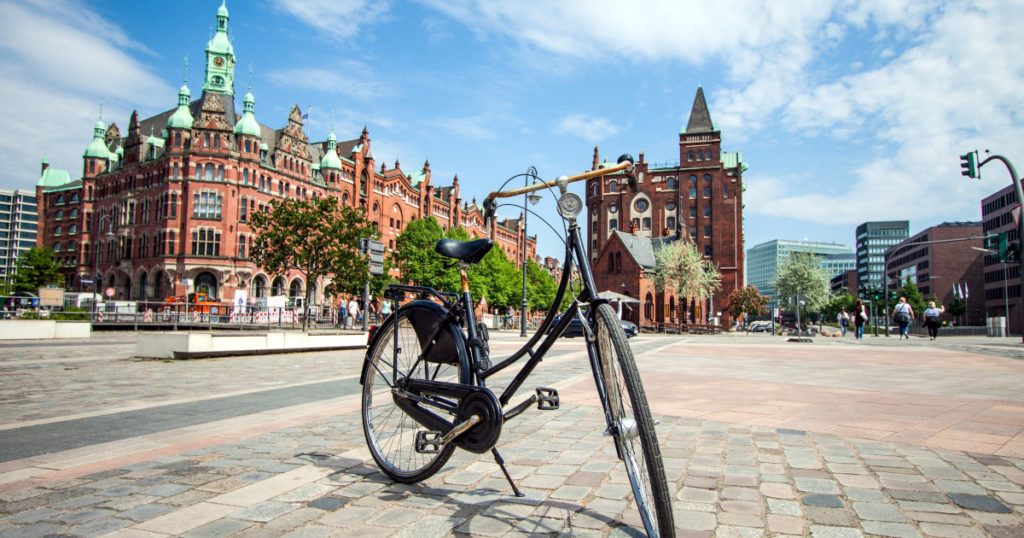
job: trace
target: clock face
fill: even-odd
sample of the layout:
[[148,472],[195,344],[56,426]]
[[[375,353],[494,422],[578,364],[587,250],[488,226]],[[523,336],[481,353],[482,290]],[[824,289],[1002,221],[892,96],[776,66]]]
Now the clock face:
[[215,57],[214,60],[214,64],[219,67],[223,66],[224,62],[223,58],[219,57]]

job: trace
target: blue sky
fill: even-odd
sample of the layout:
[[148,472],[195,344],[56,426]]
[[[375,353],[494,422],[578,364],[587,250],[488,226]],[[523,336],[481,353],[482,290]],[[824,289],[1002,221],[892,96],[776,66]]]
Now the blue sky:
[[[866,220],[910,219],[911,233],[947,220],[980,220],[980,199],[1010,182],[1001,164],[987,165],[981,182],[961,177],[957,154],[976,148],[1006,155],[1024,170],[1024,45],[1015,29],[1024,24],[1024,2],[991,0],[969,2],[916,0],[696,1],[495,1],[229,0],[230,28],[238,66],[235,76],[238,109],[248,84],[247,66],[252,62],[257,121],[283,127],[291,105],[312,106],[311,139],[325,140],[332,120],[340,140],[355,138],[366,124],[377,160],[412,170],[429,158],[436,183],[447,184],[458,173],[465,200],[480,199],[507,177],[534,165],[545,178],[588,169],[595,144],[609,160],[626,151],[657,162],[678,160],[678,132],[685,124],[697,86],[702,84],[726,151],[741,151],[750,168],[746,174],[746,248],[775,238],[854,243],[854,226]],[[188,81],[194,97],[200,90],[206,45],[220,0],[139,1],[28,0],[0,2],[0,188],[33,188],[42,158],[78,177],[101,97],[104,120],[125,128],[132,108],[146,117],[174,107],[189,55]],[[561,256],[561,247],[554,235],[532,226],[540,235],[540,254]]]

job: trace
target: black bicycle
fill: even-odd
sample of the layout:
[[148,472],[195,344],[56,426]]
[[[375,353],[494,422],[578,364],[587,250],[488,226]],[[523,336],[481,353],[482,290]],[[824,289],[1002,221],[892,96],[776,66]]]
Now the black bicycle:
[[[491,193],[484,202],[485,220],[490,224],[498,207],[496,200],[558,186],[558,212],[568,226],[564,269],[553,304],[536,333],[513,355],[494,364],[489,357],[488,328],[475,320],[466,269],[479,262],[494,244],[488,238],[470,241],[440,240],[434,250],[458,263],[462,282],[462,295],[417,286],[390,285],[384,297],[395,302],[395,308],[372,335],[361,374],[363,427],[370,453],[382,471],[396,481],[407,483],[422,481],[440,470],[457,447],[476,453],[491,452],[517,496],[522,496],[496,448],[503,424],[536,404],[542,410],[558,409],[558,391],[540,386],[523,402],[508,408],[510,400],[572,320],[579,319],[585,334],[585,344],[607,424],[606,435],[612,435],[619,459],[624,463],[646,531],[651,536],[675,536],[669,491],[653,421],[632,352],[615,311],[598,293],[576,218],[584,206],[579,196],[566,190],[569,183],[618,172],[626,172],[635,191],[632,157],[623,154],[617,165],[551,181],[541,181],[533,170],[508,179],[527,177],[537,183],[522,188]],[[526,356],[530,357],[499,397],[486,386],[486,380]],[[568,289],[574,261],[582,278],[579,293],[555,325],[553,321]],[[415,300],[398,306],[408,293],[436,300]]]

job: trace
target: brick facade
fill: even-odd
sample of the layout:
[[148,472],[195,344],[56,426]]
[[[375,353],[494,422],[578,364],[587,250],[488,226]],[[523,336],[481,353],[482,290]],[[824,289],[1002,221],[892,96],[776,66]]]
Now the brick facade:
[[[722,152],[720,133],[711,121],[702,88],[698,88],[687,126],[679,135],[679,162],[666,164],[647,162],[641,152],[636,163],[637,191],[632,193],[624,176],[616,175],[589,180],[586,187],[589,254],[599,289],[625,294],[641,302],[623,316],[641,325],[657,325],[704,322],[708,317],[723,315],[723,323],[729,325],[729,316],[722,313],[732,292],[743,285],[744,261],[742,218],[743,172],[746,168],[739,153]],[[679,239],[692,240],[708,259],[717,265],[722,275],[722,289],[710,298],[680,298],[670,291],[659,292],[653,286],[653,254],[661,245]],[[599,166],[600,157],[595,147],[593,167]],[[642,238],[647,241],[631,241],[625,235]]]
[[[199,99],[189,101],[187,86],[179,94],[179,107],[143,120],[133,111],[125,137],[114,123],[107,127],[99,120],[94,128],[94,140],[84,154],[81,180],[53,182],[45,170],[37,185],[40,218],[37,244],[53,246],[65,267],[67,289],[89,290],[92,286],[80,283],[98,271],[107,286],[115,287],[117,299],[157,299],[185,293],[184,279],[194,280],[194,289],[206,288],[213,297],[232,302],[238,289],[250,298],[272,295],[301,296],[306,284],[299,273],[269,274],[250,261],[253,236],[247,216],[267,208],[273,200],[335,196],[344,205],[363,208],[389,250],[409,221],[434,216],[445,230],[461,225],[473,238],[487,236],[481,207],[464,202],[456,176],[448,186],[435,185],[429,163],[404,170],[398,162],[391,166],[375,161],[367,128],[354,140],[335,142],[333,131],[326,142],[308,141],[300,108],[294,105],[279,129],[244,121],[253,109],[252,94],[247,95],[243,115],[235,110],[233,91],[204,90]],[[499,221],[489,235],[518,267],[523,247],[531,260],[536,256],[536,237],[526,237],[518,219]],[[315,304],[321,303],[327,281],[313,283]],[[218,32],[226,31],[227,14],[218,14]],[[183,125],[172,117],[185,112],[191,119]],[[208,45],[208,79],[211,59]]]

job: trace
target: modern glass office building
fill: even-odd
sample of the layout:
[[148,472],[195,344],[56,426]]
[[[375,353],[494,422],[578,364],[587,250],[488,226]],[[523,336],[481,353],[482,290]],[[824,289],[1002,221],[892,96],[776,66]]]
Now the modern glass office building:
[[16,269],[17,261],[23,251],[28,250],[36,245],[37,222],[38,218],[36,197],[34,191],[10,190],[0,189],[0,280],[7,280],[13,277]]
[[909,221],[876,221],[863,223],[856,228],[856,268],[858,272],[859,294],[866,289],[881,288],[882,284],[883,260],[884,252],[890,248],[909,238]]
[[747,283],[756,287],[761,295],[770,297],[772,306],[777,306],[775,282],[781,269],[793,252],[807,252],[819,257],[823,268],[828,272],[830,278],[855,267],[855,257],[849,246],[833,243],[826,243],[806,241],[780,240],[772,240],[750,248],[747,252]]

